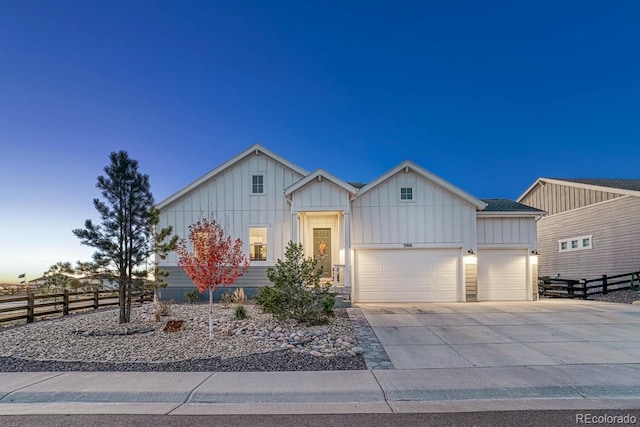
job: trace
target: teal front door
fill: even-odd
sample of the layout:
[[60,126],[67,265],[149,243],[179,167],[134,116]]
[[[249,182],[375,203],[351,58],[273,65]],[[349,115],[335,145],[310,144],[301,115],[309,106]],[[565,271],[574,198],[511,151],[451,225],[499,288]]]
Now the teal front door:
[[326,278],[330,278],[332,273],[331,248],[331,228],[313,228],[313,256],[318,262],[319,266],[321,266],[323,270],[321,277]]

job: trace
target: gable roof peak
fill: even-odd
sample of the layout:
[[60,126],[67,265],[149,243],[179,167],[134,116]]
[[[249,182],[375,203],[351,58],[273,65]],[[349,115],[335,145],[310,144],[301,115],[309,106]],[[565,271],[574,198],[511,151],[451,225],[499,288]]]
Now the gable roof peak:
[[486,203],[436,175],[413,162],[409,160],[405,160],[398,165],[363,187],[357,193],[356,198],[361,196],[396,174],[402,171],[407,172],[412,171],[423,178],[434,183],[450,192],[458,197],[475,206],[477,210],[482,210],[486,207]]

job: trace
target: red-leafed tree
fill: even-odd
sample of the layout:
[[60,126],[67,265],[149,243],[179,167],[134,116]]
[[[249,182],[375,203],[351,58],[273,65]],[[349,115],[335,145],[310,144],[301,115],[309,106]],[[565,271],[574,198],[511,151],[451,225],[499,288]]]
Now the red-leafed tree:
[[177,244],[176,251],[179,257],[178,264],[197,287],[200,293],[209,290],[209,327],[210,339],[213,339],[213,292],[219,285],[226,286],[235,282],[248,268],[249,262],[242,250],[242,243],[240,239],[233,240],[215,220],[202,219],[189,227],[189,234],[190,248],[185,239],[181,239]]

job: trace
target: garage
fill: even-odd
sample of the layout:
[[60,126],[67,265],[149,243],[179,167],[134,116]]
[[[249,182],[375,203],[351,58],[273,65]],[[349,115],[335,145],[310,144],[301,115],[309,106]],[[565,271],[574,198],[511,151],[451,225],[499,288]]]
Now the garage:
[[458,300],[460,253],[460,249],[357,249],[355,253],[354,277],[355,281],[354,298],[356,302],[450,302]]
[[480,249],[477,254],[478,278],[478,301],[520,301],[527,300],[527,255],[528,251],[523,249]]

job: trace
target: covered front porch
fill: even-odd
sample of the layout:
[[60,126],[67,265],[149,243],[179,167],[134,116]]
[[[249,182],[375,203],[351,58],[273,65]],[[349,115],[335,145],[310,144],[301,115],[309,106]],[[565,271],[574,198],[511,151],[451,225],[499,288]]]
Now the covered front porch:
[[306,254],[317,259],[323,270],[322,277],[322,282],[331,282],[338,293],[351,296],[351,270],[352,262],[350,234],[350,223],[351,201],[357,191],[355,187],[335,177],[322,169],[318,169],[285,190],[285,196],[291,205],[292,225],[292,240],[297,243],[301,243]]

